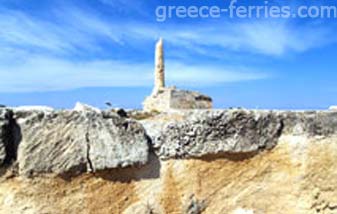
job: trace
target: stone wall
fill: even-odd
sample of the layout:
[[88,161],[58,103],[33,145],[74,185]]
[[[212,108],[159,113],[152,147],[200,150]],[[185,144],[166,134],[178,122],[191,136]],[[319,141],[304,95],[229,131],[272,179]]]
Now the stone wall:
[[20,134],[14,137],[19,138],[18,157],[17,161],[20,175],[31,176],[35,174],[48,173],[54,173],[58,174],[91,172],[93,171],[144,164],[147,162],[149,149],[147,136],[143,127],[135,121],[123,118],[112,112],[104,112],[98,113],[94,111],[60,111],[50,112],[36,111],[26,115],[22,112],[14,112],[14,116],[20,129]]
[[278,213],[301,214],[328,213],[333,214],[337,212],[337,165],[337,111],[292,112],[280,111],[226,110],[200,110],[165,113],[140,121],[122,117],[112,112],[74,111],[14,111],[2,109],[0,116],[0,145],[5,145],[5,149],[0,150],[2,157],[13,157],[13,149],[17,149],[18,156],[10,162],[2,162],[0,186],[0,213],[138,213],[210,213],[227,213],[231,214],[248,213]]
[[143,104],[145,111],[151,111],[166,112],[172,110],[177,110],[198,109],[212,109],[212,99],[205,95],[201,94],[197,92],[177,89],[174,87],[171,88],[162,88],[156,93],[146,98]]

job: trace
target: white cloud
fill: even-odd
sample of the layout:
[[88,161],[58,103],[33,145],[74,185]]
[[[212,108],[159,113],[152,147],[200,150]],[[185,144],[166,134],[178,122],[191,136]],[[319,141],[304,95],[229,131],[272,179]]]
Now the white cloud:
[[167,78],[169,82],[176,85],[191,86],[206,86],[204,85],[212,86],[221,84],[225,83],[236,82],[249,81],[269,78],[272,77],[271,73],[261,71],[257,71],[253,68],[239,67],[232,67],[198,64],[189,65],[174,61],[168,61],[166,68],[167,70]]
[[[1,76],[0,83],[0,92],[16,92],[39,91],[48,91],[74,89],[84,87],[110,87],[119,86],[124,87],[147,86],[152,86],[153,78],[153,68],[152,64],[136,64],[128,62],[116,61],[104,61],[74,62],[50,58],[32,57],[24,63],[5,66],[0,66],[0,72]],[[262,72],[257,72],[246,69],[236,69],[238,70],[225,69],[221,67],[201,65],[186,65],[174,61],[170,61],[167,67],[167,79],[169,83],[175,84],[181,86],[197,86],[214,85],[229,82],[234,82],[261,79],[270,77]]]
[[[142,46],[144,42],[152,41],[161,36],[171,45],[171,51],[178,49],[181,56],[195,54],[221,58],[223,53],[231,52],[260,54],[268,56],[283,56],[290,52],[303,52],[315,47],[336,41],[330,29],[319,27],[312,28],[312,25],[294,27],[287,22],[254,21],[243,23],[218,22],[202,26],[186,25],[151,24],[143,22],[122,22],[122,20],[108,20],[98,14],[72,7],[68,9],[50,11],[54,21],[42,20],[20,12],[8,11],[3,10],[0,16],[0,47],[0,91],[39,91],[72,89],[83,87],[126,86],[152,86],[152,58],[143,63],[133,63],[131,56],[129,61],[103,60],[97,52],[112,52],[100,43],[101,39],[106,39],[117,45],[139,45],[150,53],[154,48]],[[248,81],[269,78],[271,71],[262,71],[257,68],[249,66],[228,67],[223,65],[205,63],[200,60],[200,56],[193,63],[193,55],[189,60],[190,65],[181,57],[180,61],[167,60],[167,76],[170,83],[183,86],[210,85],[222,84],[228,82]],[[93,55],[95,59],[84,62],[80,60],[71,60],[74,55],[87,53]],[[215,47],[218,53],[212,53]],[[241,64],[245,65],[244,59],[239,60],[243,60]]]
[[114,86],[140,86],[145,85],[150,81],[150,76],[146,75],[149,71],[149,66],[140,64],[134,65],[127,63],[122,63],[115,61],[105,61],[77,62],[50,58],[31,57],[26,63],[11,65],[13,66],[0,67],[0,72],[2,77],[0,80],[0,91],[46,91],[71,89],[83,87]]
[[261,22],[250,24],[244,24],[239,27],[236,33],[236,36],[241,39],[238,39],[245,42],[238,42],[242,47],[246,46],[257,52],[264,54],[271,55],[283,55],[289,52],[303,52],[316,47],[326,45],[326,43],[336,42],[331,31],[325,28],[318,26],[308,25],[310,26],[293,26],[287,22],[280,22],[276,23],[270,22],[267,23]]
[[95,53],[99,51],[104,51],[104,47],[99,43],[103,39],[109,40],[111,43],[122,44],[122,38],[125,36],[119,24],[102,19],[96,14],[91,13],[75,8],[67,8],[60,10],[49,11],[52,18],[46,19],[34,17],[19,11],[4,10],[0,15],[0,29],[4,29],[0,31],[0,51],[11,49],[16,49],[21,51],[25,50],[29,52],[46,52],[50,54],[67,56],[82,53],[84,49],[87,53]]
[[0,27],[2,30],[0,34],[0,47],[17,47],[17,49],[24,48],[42,48],[54,51],[62,51],[71,48],[68,44],[70,42],[63,42],[59,39],[58,34],[58,29],[53,25],[49,23],[37,20],[27,16],[24,13],[8,11],[6,14],[0,14]]
[[[234,23],[224,22],[221,24],[216,24],[209,26],[203,26],[196,28],[192,26],[176,27],[169,28],[161,32],[165,39],[177,45],[178,44],[188,49],[196,50],[197,52],[207,54],[209,49],[213,47],[221,48],[225,51],[246,52],[271,56],[281,56],[291,52],[303,52],[316,47],[323,46],[329,43],[336,42],[333,32],[331,29],[311,25],[305,26],[293,26],[287,22],[253,21],[252,22],[240,23]],[[142,29],[144,34],[151,34],[155,30],[145,31],[148,29]]]
[[23,13],[10,11],[0,14],[0,28],[5,30],[1,31],[0,36],[0,50],[5,47],[28,48],[39,48],[57,54],[75,54],[84,50],[89,52],[106,51],[99,42],[102,39],[110,40],[110,42],[121,45],[137,41],[140,43],[146,41],[152,41],[161,36],[168,42],[177,47],[178,46],[186,51],[193,51],[202,55],[209,55],[213,48],[215,47],[225,52],[232,51],[240,53],[245,52],[270,56],[281,56],[291,52],[302,52],[310,49],[328,44],[336,41],[333,30],[312,24],[301,26],[293,26],[290,22],[284,21],[273,22],[268,20],[262,21],[252,21],[243,23],[219,22],[214,23],[210,22],[203,25],[197,25],[191,24],[187,25],[181,24],[170,25],[165,23],[156,25],[143,22],[128,22],[124,20],[109,20],[92,11],[86,11],[71,7],[67,9],[57,10],[52,11],[55,19],[56,23],[41,20],[27,15]]

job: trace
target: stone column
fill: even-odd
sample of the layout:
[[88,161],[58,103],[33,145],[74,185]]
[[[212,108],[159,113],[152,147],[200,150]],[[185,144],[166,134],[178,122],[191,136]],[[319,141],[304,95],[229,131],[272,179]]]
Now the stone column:
[[154,87],[153,94],[156,94],[160,91],[159,90],[164,88],[165,86],[165,71],[164,58],[163,41],[161,37],[157,44],[156,43],[155,58],[155,74]]

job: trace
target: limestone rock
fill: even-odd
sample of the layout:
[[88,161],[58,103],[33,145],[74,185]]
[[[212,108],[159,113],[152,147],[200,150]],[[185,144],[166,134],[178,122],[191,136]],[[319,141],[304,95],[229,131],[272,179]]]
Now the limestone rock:
[[[0,184],[0,213],[56,213],[60,214],[77,213],[114,213],[133,214],[154,213],[158,214],[187,213],[186,207],[195,208],[199,207],[204,208],[202,214],[314,214],[322,213],[336,214],[337,186],[336,180],[337,172],[337,142],[335,137],[319,138],[301,138],[303,141],[296,141],[297,136],[287,135],[280,138],[280,143],[270,151],[261,153],[243,160],[235,161],[224,158],[210,159],[192,159],[161,161],[138,168],[119,169],[107,172],[75,177],[71,180],[67,180],[49,177],[37,178],[31,180],[15,178],[4,179]],[[195,194],[195,200],[188,198],[191,194]]]
[[149,112],[145,112],[149,114],[150,115],[138,121],[142,124],[150,138],[154,140],[164,132],[165,127],[169,124],[174,124],[188,119],[192,113],[192,112],[196,112],[194,111],[189,110],[185,111],[178,111],[164,112],[152,114]]
[[283,129],[284,134],[300,135],[307,136],[328,136],[332,135],[337,134],[337,112],[333,111],[281,111],[275,113],[282,119],[284,126],[284,131]]
[[50,112],[54,110],[53,108],[46,106],[18,106],[20,107],[16,107],[12,109],[18,112],[23,111],[21,112],[25,111],[27,112],[28,111],[37,111]]
[[283,126],[280,118],[276,115],[267,111],[260,111],[258,112],[242,110],[225,110],[203,111],[194,111],[185,121],[168,124],[153,140],[154,146],[157,150],[158,155],[163,159],[172,158],[178,158],[201,157],[207,155],[226,153],[247,153],[256,152],[262,149],[268,149],[272,148],[277,144],[278,138],[281,133]]
[[11,142],[11,136],[10,121],[12,116],[12,112],[10,110],[6,109],[0,109],[0,166],[3,164],[7,156],[6,146],[7,148]]
[[[156,118],[149,119],[141,122],[147,130],[152,139],[154,147],[160,157],[164,159],[171,158],[182,158],[199,157],[224,153],[247,153],[256,152],[263,149],[270,149],[276,145],[281,134],[286,135],[309,137],[327,137],[337,135],[337,112],[325,111],[252,111],[246,110],[235,109],[231,110],[192,110],[186,111],[163,113]],[[168,119],[160,119],[166,114]]]
[[134,110],[128,110],[127,113],[127,117],[137,120],[145,120],[149,118],[152,118],[159,114],[159,112],[153,112],[155,111],[148,112],[150,111]]
[[[151,154],[151,160],[144,167],[133,167],[90,174],[83,176],[77,176],[69,180],[50,177],[37,177],[33,179],[22,179],[15,177],[0,177],[0,213],[122,213],[126,214],[141,213],[192,213],[213,214],[217,213],[240,214],[272,214],[276,213],[295,214],[311,214],[324,213],[335,214],[337,210],[337,164],[337,128],[336,124],[337,113],[330,111],[297,112],[275,111],[220,110],[214,111],[205,111],[195,110],[164,113],[142,120],[153,138],[165,136],[162,142],[163,154],[177,154],[178,158],[180,154],[199,156],[201,151],[210,152],[210,156],[200,158],[172,159],[164,161]],[[110,133],[120,129],[126,120],[121,120],[117,115],[110,112],[102,112],[101,117],[92,112],[75,112],[86,118],[94,118],[88,127],[94,131],[101,127]],[[232,154],[241,158],[226,158],[231,156],[221,156],[211,155],[227,143],[236,142],[242,151],[267,148],[274,145],[276,138],[279,143],[270,150],[246,156],[241,153]],[[214,140],[214,150],[204,150],[203,143],[211,147]],[[108,129],[110,122],[118,128]],[[36,151],[32,157],[40,155]],[[157,151],[162,151],[157,147]]]
[[139,123],[133,120],[129,120],[121,117],[113,112],[104,112],[102,117],[94,117],[91,122],[88,132],[88,139],[90,143],[89,154],[89,159],[91,160],[92,166],[94,171],[102,170],[111,168],[124,167],[136,165],[142,165],[146,163],[148,159],[149,150],[148,143],[148,139],[146,135],[145,130]]
[[157,94],[153,94],[145,99],[144,103],[143,103],[145,111],[157,111],[164,112],[169,111],[173,109],[208,109],[212,108],[212,99],[205,95],[201,94],[197,92],[176,89],[174,86],[170,88],[164,88],[159,90]]
[[254,214],[254,211],[252,210],[248,210],[240,208],[237,209],[232,212],[234,214]]
[[2,165],[3,164],[6,157],[6,142],[4,138],[5,138],[6,128],[6,122],[7,122],[5,118],[4,119],[3,111],[1,111],[0,114],[0,165]]
[[128,115],[127,111],[121,108],[114,108],[116,109],[111,109],[111,111],[116,113],[121,117],[127,118],[128,116]]
[[206,205],[204,201],[201,201],[199,200],[192,194],[189,198],[188,202],[185,208],[185,213],[188,214],[202,214],[206,207]]
[[75,111],[86,111],[100,113],[101,111],[101,110],[92,106],[78,102],[77,102],[74,108]]
[[41,173],[52,173],[61,174],[69,172],[75,173],[84,172],[87,170],[88,158],[87,160],[88,142],[86,134],[88,127],[90,117],[82,113],[76,112],[65,111],[61,112],[55,112],[48,114],[42,112],[38,113],[34,113],[20,123],[22,139],[20,143],[18,153],[19,173],[23,175],[30,176]]
[[12,110],[16,118],[18,118],[21,120],[23,120],[30,117],[31,116],[38,114],[48,114],[54,111],[53,108],[46,106],[19,106],[21,107],[16,107],[12,108]]
[[43,112],[34,113],[25,118],[18,119],[22,137],[20,144],[18,153],[19,173],[23,175],[30,176],[42,173],[54,173],[58,174],[71,173],[77,174],[81,172],[129,166],[137,164],[142,164],[147,161],[148,153],[147,139],[144,129],[134,121],[125,120],[116,114],[99,113],[86,111],[57,111],[47,114]]
[[337,111],[337,106],[331,106],[330,105],[329,110],[336,111]]

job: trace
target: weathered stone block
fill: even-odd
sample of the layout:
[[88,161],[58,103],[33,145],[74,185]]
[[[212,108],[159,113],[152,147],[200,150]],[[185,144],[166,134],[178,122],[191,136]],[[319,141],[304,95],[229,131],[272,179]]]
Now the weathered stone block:
[[279,111],[277,113],[282,120],[284,124],[284,133],[287,134],[307,136],[327,136],[337,134],[337,111]]
[[6,147],[11,146],[9,145],[11,142],[11,136],[10,121],[12,116],[12,112],[10,110],[2,108],[0,108],[0,166],[3,164],[7,157],[7,154]]
[[157,154],[163,159],[172,158],[178,158],[201,157],[207,155],[211,155],[225,153],[247,153],[256,152],[262,149],[269,149],[273,147],[277,144],[278,138],[281,133],[283,126],[281,120],[277,115],[267,111],[263,111],[229,110],[216,110],[212,111],[194,111],[183,121],[169,124],[160,131],[159,135],[155,136],[153,140],[154,146],[157,150]]
[[55,111],[50,113],[42,112],[35,112],[24,118],[18,118],[17,120],[21,129],[21,140],[18,153],[19,172],[23,175],[29,176],[41,173],[54,173],[58,174],[71,173],[76,173],[88,171],[94,171],[113,168],[131,166],[137,164],[143,164],[147,162],[148,154],[148,150],[147,137],[142,126],[135,122],[120,117],[116,114],[110,113],[99,113],[92,111]]
[[135,165],[141,165],[146,163],[148,159],[149,148],[148,145],[148,140],[144,129],[141,124],[135,121],[122,118],[116,114],[111,112],[104,112],[103,116],[95,117],[91,120],[90,126],[88,132],[88,136],[90,144],[89,157],[94,171],[120,167],[125,167]]
[[35,112],[26,118],[18,118],[18,122],[21,130],[21,137],[22,139],[19,145],[18,153],[19,173],[23,175],[30,176],[41,173],[52,173],[61,174],[69,172],[75,173],[84,172],[87,170],[88,158],[87,160],[88,142],[86,134],[88,127],[90,117],[82,113],[67,111],[62,111],[58,112],[47,113],[43,112]]
[[154,94],[146,98],[143,104],[145,111],[159,111],[163,112],[168,111],[172,109],[212,109],[212,99],[205,95],[196,92],[184,90],[180,90],[173,87],[174,88],[164,88],[159,90],[157,94]]

